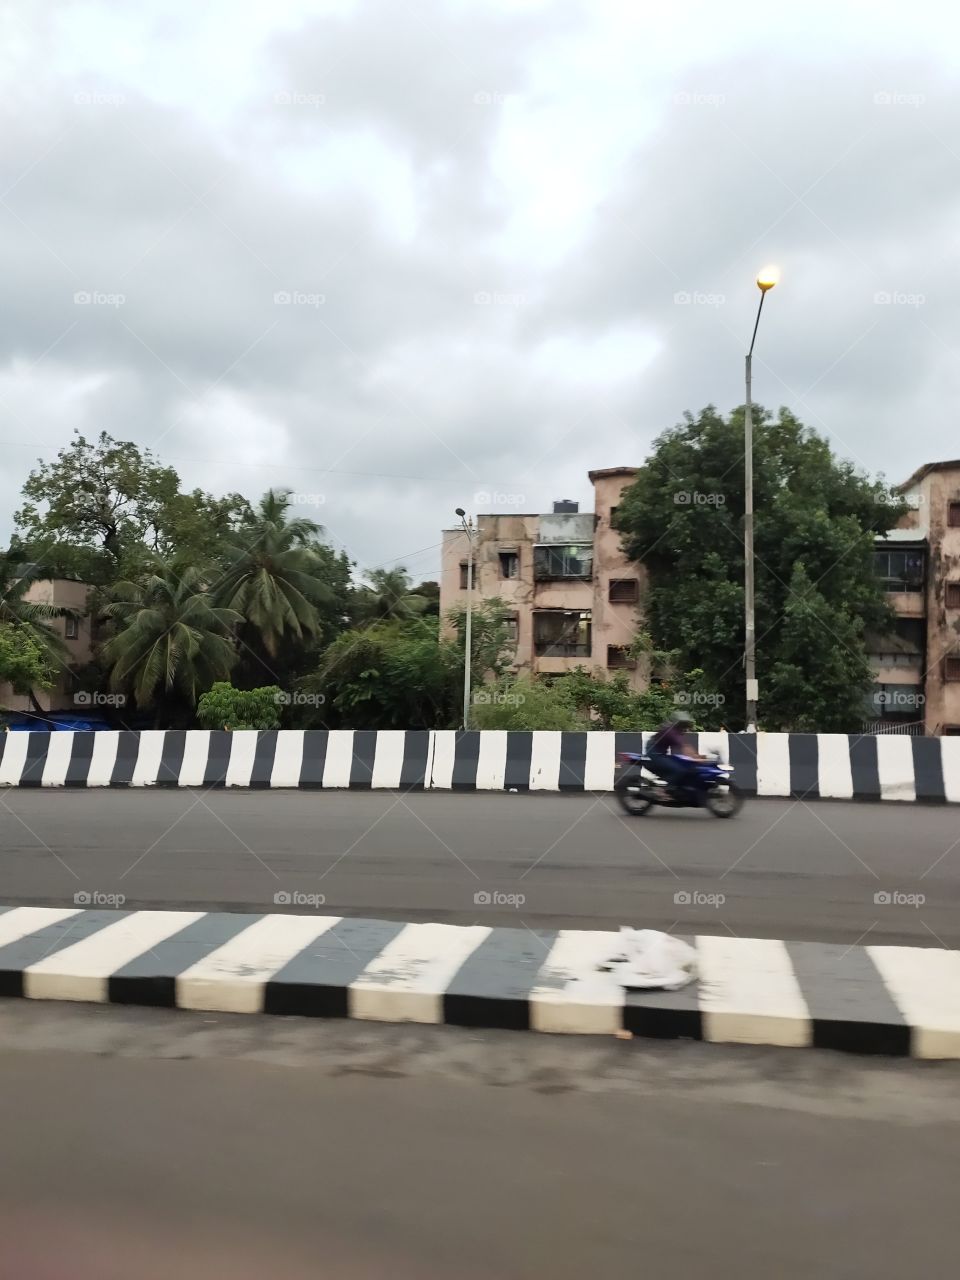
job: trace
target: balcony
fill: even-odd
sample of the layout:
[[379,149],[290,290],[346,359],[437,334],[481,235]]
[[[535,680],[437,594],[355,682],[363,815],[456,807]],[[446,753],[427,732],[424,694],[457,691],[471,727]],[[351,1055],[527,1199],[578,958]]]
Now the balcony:
[[534,632],[534,655],[539,658],[585,658],[590,656],[592,649],[592,628],[590,611],[558,610],[535,611],[533,616]]

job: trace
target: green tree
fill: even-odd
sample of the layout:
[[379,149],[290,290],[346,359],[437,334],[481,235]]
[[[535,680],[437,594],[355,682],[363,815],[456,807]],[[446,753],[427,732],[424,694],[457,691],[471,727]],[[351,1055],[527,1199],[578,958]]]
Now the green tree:
[[[760,722],[769,731],[813,725],[822,730],[857,728],[869,679],[864,638],[866,632],[890,630],[891,616],[873,569],[873,537],[895,525],[903,509],[883,483],[868,478],[832,454],[829,444],[783,408],[776,418],[755,406],[754,424],[757,671],[761,689]],[[675,654],[679,671],[701,668],[732,728],[742,727],[745,696],[743,667],[743,409],[725,418],[710,407],[660,436],[649,459],[620,500],[617,523],[627,555],[644,563],[649,576],[645,613],[656,645]],[[831,645],[845,650],[845,656],[825,653]],[[817,633],[817,649],[802,647]],[[802,681],[790,678],[801,668],[808,674]]]
[[131,693],[139,709],[154,707],[158,726],[162,719],[190,720],[199,695],[228,674],[236,658],[231,632],[241,616],[231,609],[215,605],[205,590],[205,575],[198,566],[157,562],[139,582],[117,582],[103,612],[117,623],[116,633],[102,646],[101,657],[110,666],[110,689]]
[[567,676],[551,682],[526,676],[504,677],[475,691],[471,713],[471,726],[478,729],[575,731],[590,729],[590,722],[584,709],[578,706]]
[[[41,572],[38,566],[24,562],[10,555],[2,555],[0,559],[0,625],[11,625],[30,640],[42,656],[42,664],[45,671],[55,672],[67,668],[68,649],[64,639],[51,624],[52,620],[66,616],[71,612],[64,607],[45,602],[31,601],[26,598],[33,584],[40,580]],[[21,684],[18,690],[29,696],[35,711],[41,711],[30,684]],[[48,687],[45,681],[41,687]]]
[[307,518],[289,518],[289,491],[267,491],[253,517],[245,524],[240,534],[226,543],[222,551],[223,573],[215,589],[217,604],[240,615],[239,641],[244,652],[244,678],[270,671],[285,641],[302,648],[321,635],[322,625],[319,608],[332,602],[335,592],[323,576],[327,566],[316,542],[321,527]]
[[271,730],[280,728],[281,709],[286,697],[278,686],[266,686],[251,690],[241,690],[233,687],[230,683],[218,681],[199,698],[197,706],[197,719],[204,728],[242,730],[240,729]]
[[28,630],[10,623],[0,623],[0,684],[9,683],[15,692],[22,693],[38,688],[48,688],[54,683],[53,674],[42,646]]
[[92,442],[78,432],[52,463],[41,462],[23,485],[24,502],[15,515],[19,539],[53,572],[103,586],[119,576],[135,574],[151,553],[166,558],[177,556],[202,561],[214,553],[220,540],[249,515],[249,504],[238,494],[216,500],[199,490],[181,494],[179,476],[173,468],[160,465],[150,452],[129,441],[117,441],[104,431]]
[[363,585],[355,590],[351,610],[352,617],[358,625],[379,620],[411,618],[425,614],[431,602],[427,596],[414,592],[411,588],[411,580],[405,568],[401,566],[394,569],[375,569],[368,572],[369,585]]

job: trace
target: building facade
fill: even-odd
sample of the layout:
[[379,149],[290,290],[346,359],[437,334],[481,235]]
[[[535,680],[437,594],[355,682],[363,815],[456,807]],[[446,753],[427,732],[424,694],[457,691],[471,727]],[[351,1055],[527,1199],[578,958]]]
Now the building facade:
[[[91,589],[87,584],[72,579],[39,579],[31,583],[23,598],[28,602],[49,604],[74,611],[72,615],[47,620],[47,625],[60,634],[64,641],[68,655],[63,669],[57,673],[54,685],[48,689],[34,691],[37,702],[44,711],[74,709],[74,671],[90,662],[92,655],[92,622],[87,610],[88,595]],[[15,693],[9,684],[0,683],[0,708],[13,713],[29,713],[35,709],[28,696]]]
[[871,641],[872,659],[878,682],[871,701],[871,728],[911,730],[932,735],[960,735],[960,460],[927,464],[916,471],[899,489],[911,508],[896,528],[876,540],[876,566],[897,619],[893,635]]
[[[555,676],[579,667],[628,672],[632,687],[643,688],[647,679],[643,664],[629,658],[627,651],[637,632],[639,602],[645,579],[643,567],[623,556],[619,536],[611,522],[623,490],[632,483],[637,468],[619,467],[589,472],[594,489],[594,513],[580,513],[577,503],[558,501],[550,514],[478,515],[474,557],[474,597],[501,600],[508,607],[512,624],[516,671]],[[440,612],[466,604],[469,543],[462,527],[443,531]]]

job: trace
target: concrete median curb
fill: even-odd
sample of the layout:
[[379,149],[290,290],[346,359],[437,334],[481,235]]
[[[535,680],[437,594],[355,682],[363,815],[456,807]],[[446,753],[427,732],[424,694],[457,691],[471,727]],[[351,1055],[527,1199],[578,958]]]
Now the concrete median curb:
[[0,907],[0,996],[152,1006],[239,1013],[267,1013],[601,1035],[620,1034],[747,1044],[810,1047],[924,1058],[960,1058],[960,952],[933,948],[861,947],[702,935],[685,939],[697,948],[700,980],[676,992],[624,992],[599,966],[619,947],[617,932],[516,929],[393,922],[308,914],[237,914],[190,911],[126,911],[73,908]]
[[[263,731],[152,730],[139,732],[0,733],[0,787],[165,787],[558,792],[608,792],[614,787],[617,752],[641,751],[652,735],[638,732],[554,732],[419,730],[293,730]],[[748,795],[813,799],[960,802],[960,738],[931,738],[896,735],[699,733],[688,735],[699,751],[714,751],[734,766],[737,785]]]

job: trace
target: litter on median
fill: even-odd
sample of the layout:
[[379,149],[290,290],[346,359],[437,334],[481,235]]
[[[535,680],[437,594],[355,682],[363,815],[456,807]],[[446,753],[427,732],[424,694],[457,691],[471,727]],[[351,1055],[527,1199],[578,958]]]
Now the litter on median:
[[620,932],[620,943],[614,955],[599,965],[599,971],[613,974],[618,984],[628,989],[651,989],[675,990],[688,984],[697,978],[697,952],[688,944],[661,931],[638,929],[622,926]]

